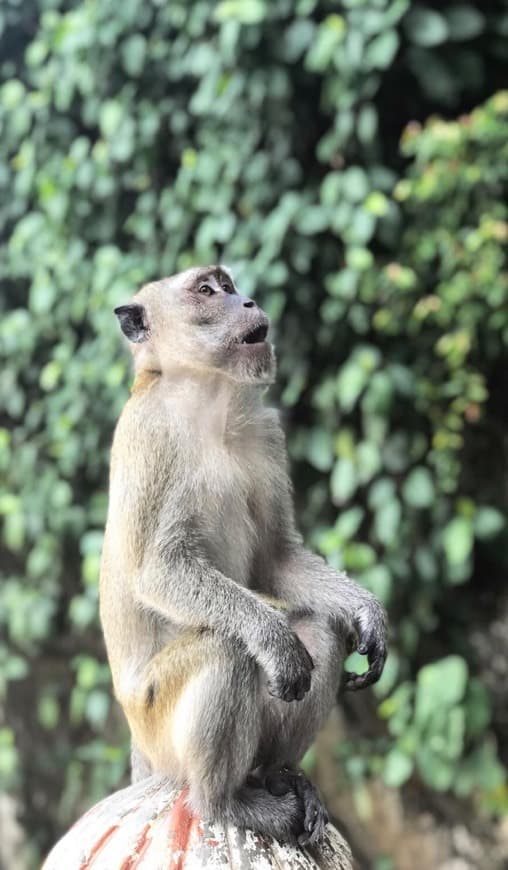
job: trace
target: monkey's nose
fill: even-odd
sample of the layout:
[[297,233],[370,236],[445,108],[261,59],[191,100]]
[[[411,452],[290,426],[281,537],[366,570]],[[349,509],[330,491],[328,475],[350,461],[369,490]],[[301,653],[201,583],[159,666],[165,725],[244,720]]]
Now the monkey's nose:
[[253,300],[247,299],[243,301],[243,306],[247,308],[251,308],[255,306],[255,302]]

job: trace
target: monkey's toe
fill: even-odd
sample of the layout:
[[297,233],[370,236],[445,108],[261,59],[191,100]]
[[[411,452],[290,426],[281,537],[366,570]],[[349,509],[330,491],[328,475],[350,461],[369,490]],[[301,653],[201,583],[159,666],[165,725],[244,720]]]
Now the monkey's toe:
[[327,812],[318,797],[317,801],[313,800],[309,800],[305,806],[304,832],[299,836],[298,841],[300,845],[312,845],[321,841],[325,833],[326,826],[329,820]]
[[297,782],[297,790],[304,806],[304,831],[300,836],[298,841],[300,845],[311,845],[318,842],[323,838],[328,820],[328,815],[315,786],[303,775],[299,775]]

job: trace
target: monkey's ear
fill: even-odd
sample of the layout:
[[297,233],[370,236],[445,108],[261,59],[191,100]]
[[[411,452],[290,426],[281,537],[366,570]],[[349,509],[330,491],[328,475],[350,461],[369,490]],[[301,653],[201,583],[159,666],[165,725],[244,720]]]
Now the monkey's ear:
[[114,313],[118,318],[122,331],[129,340],[135,343],[139,343],[145,341],[149,336],[149,328],[145,309],[143,305],[135,303],[120,306],[114,309]]

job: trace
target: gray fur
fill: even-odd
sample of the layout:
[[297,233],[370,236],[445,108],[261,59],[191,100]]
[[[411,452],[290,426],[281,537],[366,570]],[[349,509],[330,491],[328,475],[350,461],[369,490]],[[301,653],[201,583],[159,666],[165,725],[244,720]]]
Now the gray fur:
[[286,793],[272,795],[262,776],[253,785],[252,772],[297,764],[334,704],[347,647],[353,637],[369,657],[370,669],[365,676],[347,675],[353,689],[378,679],[385,659],[385,617],[378,600],[342,573],[334,571],[319,557],[305,550],[295,525],[284,438],[277,412],[262,405],[264,388],[274,377],[274,355],[269,342],[241,343],[248,332],[268,322],[264,313],[237,294],[228,271],[210,267],[189,271],[143,288],[131,302],[143,306],[148,338],[132,343],[136,374],[133,392],[118,422],[112,450],[110,500],[101,571],[101,613],[116,694],[126,713],[136,746],[133,774],[136,778],[156,770],[189,787],[189,801],[203,817],[220,818],[282,838],[313,842],[320,837],[327,816],[316,809],[315,790],[292,773],[285,774]]

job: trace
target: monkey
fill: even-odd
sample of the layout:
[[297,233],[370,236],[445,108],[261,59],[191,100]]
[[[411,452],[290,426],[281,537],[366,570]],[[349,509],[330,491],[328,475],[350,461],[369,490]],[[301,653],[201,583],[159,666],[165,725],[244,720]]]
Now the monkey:
[[345,657],[355,645],[369,660],[366,674],[345,674],[345,688],[359,689],[378,680],[386,657],[386,617],[383,607],[370,592],[308,550],[296,526],[284,435],[278,412],[266,404],[263,397],[275,376],[275,352],[268,338],[269,318],[253,300],[240,294],[226,266],[195,267],[144,286],[114,312],[133,354],[134,384],[115,428],[111,453],[109,500],[100,571],[100,613],[116,698],[124,710],[132,735],[133,781],[157,772],[186,790],[189,807],[204,819],[234,824],[283,841],[311,844],[321,840],[328,818],[316,788],[297,766],[336,701]]

